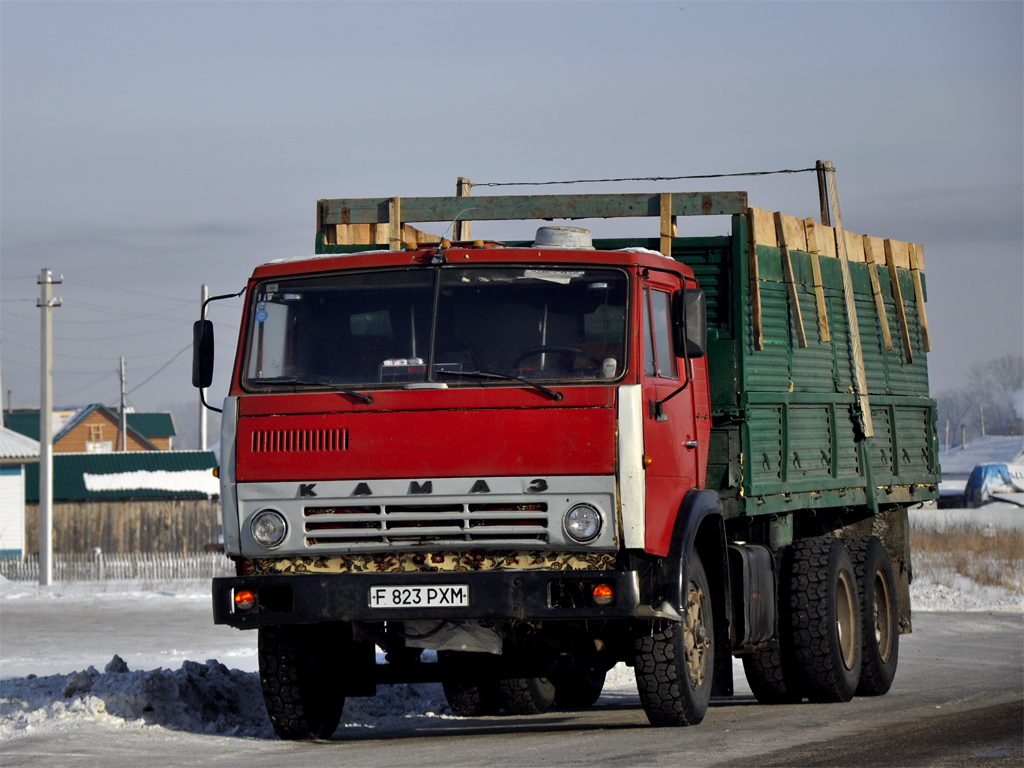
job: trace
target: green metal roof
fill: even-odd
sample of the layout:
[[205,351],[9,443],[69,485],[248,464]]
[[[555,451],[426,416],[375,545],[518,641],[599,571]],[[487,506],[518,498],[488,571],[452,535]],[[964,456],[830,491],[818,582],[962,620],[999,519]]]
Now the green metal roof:
[[[53,455],[53,501],[138,498],[206,498],[206,494],[199,491],[173,491],[143,488],[129,490],[91,491],[86,488],[84,475],[109,475],[145,471],[185,472],[199,470],[209,471],[218,465],[213,451],[131,451],[108,453],[57,453]],[[38,464],[26,465],[26,502],[38,502],[39,476]]]
[[38,441],[40,429],[40,421],[39,411],[26,411],[4,412],[4,426],[14,431]]
[[155,412],[151,413],[127,413],[127,419],[128,427],[148,438],[161,437],[172,437],[176,435],[172,414],[168,412]]
[[[150,413],[127,413],[127,428],[146,440],[156,437],[172,437],[177,434],[171,412],[154,412]],[[4,426],[23,435],[39,440],[39,409],[10,412],[4,412]],[[55,435],[56,441],[94,410],[102,409],[117,421],[118,412],[99,404],[94,404],[81,409],[64,424]]]

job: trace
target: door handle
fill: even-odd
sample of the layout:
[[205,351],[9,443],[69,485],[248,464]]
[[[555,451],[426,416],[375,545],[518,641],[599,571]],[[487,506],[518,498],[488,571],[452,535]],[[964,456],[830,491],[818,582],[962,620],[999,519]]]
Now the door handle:
[[684,442],[684,446],[689,449],[696,449],[698,446],[698,441],[694,440],[689,440]]

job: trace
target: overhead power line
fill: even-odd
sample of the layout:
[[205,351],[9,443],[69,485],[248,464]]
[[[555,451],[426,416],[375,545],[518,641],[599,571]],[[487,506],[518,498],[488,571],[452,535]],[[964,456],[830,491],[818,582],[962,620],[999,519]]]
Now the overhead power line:
[[610,183],[634,181],[666,181],[756,176],[817,172],[815,167],[810,168],[734,173],[666,176],[632,177],[596,179],[585,179],[537,182],[499,182],[471,183],[472,187],[533,186],[566,185],[584,183]]

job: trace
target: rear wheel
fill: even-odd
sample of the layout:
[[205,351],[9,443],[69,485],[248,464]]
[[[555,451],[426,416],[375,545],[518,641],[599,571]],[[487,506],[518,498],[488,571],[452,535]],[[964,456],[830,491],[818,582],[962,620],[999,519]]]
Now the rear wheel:
[[802,699],[784,680],[780,648],[776,646],[759,650],[742,657],[746,679],[756,699],[763,704],[778,704],[797,703]]
[[528,715],[543,714],[550,709],[554,701],[556,690],[554,685],[548,678],[515,678],[500,680],[496,682],[498,700],[502,709],[509,715]]
[[651,724],[658,726],[681,726],[698,724],[703,720],[710,700],[713,674],[714,632],[708,580],[699,557],[694,553],[689,564],[684,621],[680,622],[665,622],[660,630],[639,638],[636,642],[635,673],[642,706]]
[[862,643],[863,665],[856,694],[866,696],[884,695],[890,689],[896,672],[899,646],[898,616],[894,578],[890,559],[880,540],[873,536],[862,536],[849,541],[849,550],[857,577],[860,594],[860,606],[862,622]]
[[788,597],[788,615],[781,620],[789,623],[783,633],[781,650],[783,665],[792,664],[794,676],[787,675],[787,679],[796,679],[804,694],[814,702],[837,702],[850,700],[856,691],[861,673],[861,634],[860,607],[856,575],[846,547],[840,539],[823,537],[794,542],[791,551],[789,578],[786,593]]
[[583,709],[588,708],[597,702],[603,689],[606,677],[606,671],[586,670],[574,670],[566,672],[562,672],[552,676],[556,691],[554,702],[556,706],[566,709]]
[[[444,681],[442,685],[448,704],[455,715],[462,717],[477,717],[497,714],[501,707],[496,680],[489,680],[472,681],[464,680]],[[441,661],[458,664],[462,655],[460,652],[441,652],[439,656]]]
[[351,631],[347,625],[318,625],[314,626],[284,625],[259,628],[258,651],[261,686],[269,718],[277,735],[284,740],[306,740],[326,738],[332,735],[340,720],[345,698],[340,692],[340,670],[339,655],[351,642]]

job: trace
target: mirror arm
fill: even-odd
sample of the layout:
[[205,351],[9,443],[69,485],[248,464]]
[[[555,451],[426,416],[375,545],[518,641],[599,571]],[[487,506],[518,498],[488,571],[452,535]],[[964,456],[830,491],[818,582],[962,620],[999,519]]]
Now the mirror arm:
[[[654,418],[660,421],[667,420],[667,416],[664,412],[663,405],[671,399],[687,388],[692,381],[688,351],[688,346],[686,342],[686,320],[685,303],[684,310],[681,315],[681,319],[683,324],[683,340],[684,380],[680,387],[661,400],[657,400],[652,403],[652,410]],[[683,289],[686,289],[687,278],[683,275],[679,275],[683,282]]]
[[[201,307],[200,322],[205,321],[207,307],[210,302],[220,300],[239,297],[245,292],[246,288],[244,286],[239,292],[231,294],[226,294],[210,297],[203,301]],[[204,387],[199,387],[200,400],[202,405],[207,409],[218,413],[222,413],[223,409],[212,406],[206,401]]]

